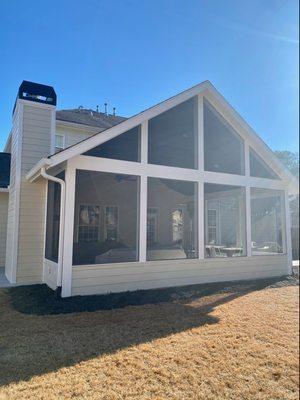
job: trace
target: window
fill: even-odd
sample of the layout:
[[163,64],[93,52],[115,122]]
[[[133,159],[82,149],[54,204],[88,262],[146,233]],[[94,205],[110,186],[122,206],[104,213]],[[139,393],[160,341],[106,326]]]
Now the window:
[[271,179],[279,179],[278,175],[267,166],[267,165],[258,155],[253,149],[250,149],[250,155],[249,153],[250,159],[250,175],[254,177],[268,178]]
[[148,127],[148,163],[155,164],[170,166],[197,169],[197,121],[197,97],[194,97],[163,113],[149,120]]
[[[45,250],[45,258],[57,263],[58,261],[59,242],[60,224],[60,217],[61,195],[61,188],[60,184],[49,180],[48,182],[47,201],[46,231]],[[57,177],[64,180],[64,172],[63,172],[59,174],[58,173]]]
[[[148,202],[147,231],[147,260],[181,259],[190,258],[197,258],[198,254],[197,233],[197,184],[193,182],[166,179],[152,178],[148,178]],[[158,213],[153,210],[159,209],[159,219]]]
[[75,197],[75,209],[80,210],[79,214],[80,218],[75,218],[74,227],[73,264],[78,265],[129,262],[138,260],[138,226],[139,204],[139,177],[130,175],[77,170],[76,176]]
[[96,242],[99,240],[100,226],[100,207],[91,205],[79,205],[79,212],[78,235],[78,243],[85,242]]
[[59,152],[65,148],[65,139],[64,135],[56,134],[55,135],[55,153]]
[[126,132],[84,153],[84,155],[98,157],[109,158],[113,159],[129,161],[140,162],[140,125]]
[[205,193],[205,253],[206,257],[234,257],[246,255],[246,240],[245,209],[245,189],[241,187],[223,185],[219,185],[206,183],[204,187]]
[[204,101],[204,158],[205,170],[209,171],[234,174],[244,175],[244,143],[242,139],[217,111],[206,101]]
[[157,242],[158,238],[157,234],[158,220],[158,209],[156,208],[148,208],[147,211],[147,243],[153,245]]
[[283,206],[284,202],[283,197],[283,192],[275,190],[252,188],[251,191],[251,226],[252,254],[255,255],[272,254],[283,253]]
[[119,212],[118,207],[114,206],[109,206],[105,207],[105,228],[106,232],[105,239],[108,241],[117,241],[118,239],[118,230]]
[[218,210],[214,209],[208,209],[208,242],[211,243],[217,243],[218,241],[218,228],[219,224],[218,217]]

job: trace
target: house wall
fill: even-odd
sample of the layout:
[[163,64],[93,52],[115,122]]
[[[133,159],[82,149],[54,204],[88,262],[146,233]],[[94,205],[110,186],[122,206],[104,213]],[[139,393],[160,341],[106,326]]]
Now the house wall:
[[6,239],[7,231],[8,206],[9,195],[8,192],[0,192],[0,267],[4,267],[5,263]]
[[50,154],[51,144],[51,136],[54,129],[53,118],[56,107],[18,99],[13,119],[11,163],[11,176],[9,202],[6,259],[6,275],[11,282],[24,283],[41,283],[43,276],[43,263],[44,245],[46,181],[40,179],[32,184],[26,180],[25,175],[40,159]]
[[51,144],[52,116],[55,109],[42,106],[37,107],[34,102],[33,105],[24,105],[23,116],[22,142],[21,165],[20,209],[19,220],[18,254],[17,265],[17,282],[27,283],[42,282],[44,245],[45,217],[46,193],[46,181],[41,179],[34,183],[28,182],[25,177],[26,173],[42,158],[50,154]]
[[283,255],[271,256],[262,256],[196,260],[195,259],[183,260],[178,260],[156,261],[140,263],[124,263],[105,265],[75,266],[72,269],[72,296],[81,295],[101,294],[113,292],[176,286],[214,282],[254,279],[287,275],[287,256]]
[[65,145],[65,149],[66,148],[75,144],[89,137],[95,133],[101,131],[100,127],[96,129],[92,127],[90,128],[83,128],[77,127],[77,128],[70,126],[62,126],[57,120],[56,127],[56,133],[64,136]]
[[12,121],[12,127],[10,143],[11,156],[10,179],[10,185],[8,205],[7,226],[6,251],[5,260],[5,272],[6,276],[10,282],[16,282],[16,260],[18,224],[19,205],[20,171],[21,136],[19,133],[22,129],[23,111],[22,105],[17,102]]

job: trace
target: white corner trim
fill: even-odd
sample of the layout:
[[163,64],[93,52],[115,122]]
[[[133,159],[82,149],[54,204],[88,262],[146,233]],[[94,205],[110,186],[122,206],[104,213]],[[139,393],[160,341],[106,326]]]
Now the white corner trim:
[[18,123],[17,142],[16,166],[15,187],[15,201],[13,219],[12,242],[12,246],[10,276],[10,283],[17,283],[17,274],[18,252],[19,228],[20,200],[21,176],[21,163],[23,135],[22,136],[23,128],[23,116],[24,108],[22,102],[17,101],[15,112],[18,112]]

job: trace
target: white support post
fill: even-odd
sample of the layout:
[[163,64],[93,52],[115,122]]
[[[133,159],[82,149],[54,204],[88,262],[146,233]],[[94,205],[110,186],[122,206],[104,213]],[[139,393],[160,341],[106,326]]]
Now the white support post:
[[[147,240],[147,175],[143,173],[140,177],[140,185],[139,218],[139,262],[146,262]],[[148,158],[148,121],[144,121],[141,126],[141,164],[146,165]]]
[[246,177],[250,177],[250,155],[249,146],[248,142],[245,142],[244,145],[244,151],[245,169],[245,175]]
[[143,164],[147,164],[148,158],[148,121],[144,121],[141,125],[141,163]]
[[140,222],[139,227],[140,225],[139,234],[139,261],[141,262],[145,262],[146,260],[147,242],[147,176],[143,174],[140,178],[140,207],[139,220]]
[[199,94],[198,99],[198,170],[202,172],[204,171],[204,123],[203,96]]
[[66,191],[65,208],[65,229],[64,236],[63,255],[62,284],[62,288],[61,297],[67,297],[71,296],[72,292],[72,281],[73,247],[73,240],[74,220],[75,198],[75,190],[76,170],[74,166],[72,165],[72,161],[68,161],[66,170],[65,175]]
[[199,181],[198,184],[198,258],[200,259],[204,259],[205,255],[205,244],[204,223],[204,185],[203,181]]
[[203,181],[204,165],[204,109],[203,111],[204,103],[204,99],[202,95],[198,95],[198,169],[199,173],[198,180],[198,202],[197,206],[198,212],[198,259],[204,259],[205,255],[205,245],[204,222],[204,185]]
[[246,202],[246,239],[247,253],[247,257],[251,257],[252,255],[252,249],[251,240],[252,242],[251,235],[251,191],[250,186],[246,186],[245,190]]
[[292,274],[292,261],[293,263],[292,256],[292,251],[291,230],[290,213],[289,198],[289,194],[288,190],[285,190],[285,194],[284,203],[285,207],[284,208],[284,215],[285,225],[284,223],[285,229],[286,244],[287,262],[287,272],[288,274]]

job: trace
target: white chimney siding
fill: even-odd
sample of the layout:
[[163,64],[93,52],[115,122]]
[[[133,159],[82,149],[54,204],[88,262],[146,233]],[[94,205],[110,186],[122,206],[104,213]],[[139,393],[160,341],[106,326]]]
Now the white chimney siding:
[[46,205],[46,181],[41,179],[33,183],[28,182],[25,177],[26,173],[42,158],[51,154],[51,148],[55,131],[55,106],[22,99],[18,99],[13,117],[13,123],[11,149],[11,175],[8,214],[8,221],[5,270],[7,278],[12,282],[28,284],[39,283],[43,282],[43,267]]

